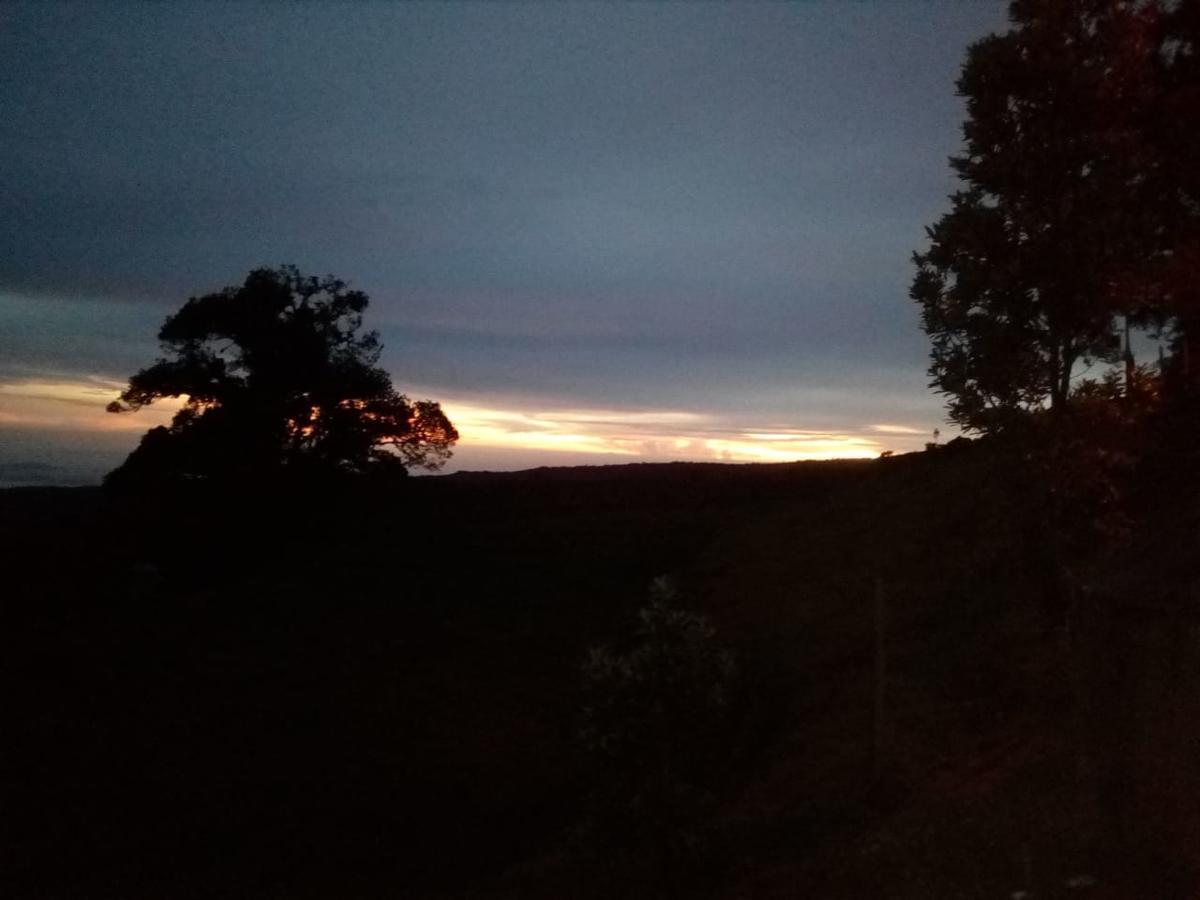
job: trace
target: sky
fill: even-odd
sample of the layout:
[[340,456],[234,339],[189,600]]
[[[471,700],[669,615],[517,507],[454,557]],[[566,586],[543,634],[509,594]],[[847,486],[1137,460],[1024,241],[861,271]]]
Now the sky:
[[157,329],[187,298],[239,283],[252,268],[289,263],[314,274],[332,273],[371,295],[366,324],[382,333],[385,365],[401,392],[439,401],[462,435],[448,471],[683,459],[757,461],[875,455],[920,448],[944,422],[943,402],[927,386],[928,343],[908,292],[912,257],[956,185],[945,160],[960,149],[963,107],[953,88],[968,43],[1006,26],[1002,2],[886,3],[81,3],[5,3],[0,12],[0,485],[95,483],[172,411],[166,408],[113,417],[102,410],[132,373],[155,359]]

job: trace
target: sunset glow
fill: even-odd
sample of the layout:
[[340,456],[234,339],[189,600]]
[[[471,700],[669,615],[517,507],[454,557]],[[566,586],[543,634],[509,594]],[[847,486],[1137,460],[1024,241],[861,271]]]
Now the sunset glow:
[[533,450],[554,450],[626,458],[610,460],[709,460],[743,462],[777,462],[797,460],[874,457],[888,447],[871,435],[872,426],[865,426],[860,433],[787,430],[744,426],[725,417],[675,410],[638,411],[564,408],[506,409],[448,400],[442,405],[459,430],[463,446]]
[[[548,462],[560,457],[567,463],[594,457],[596,462],[675,461],[779,462],[841,458],[872,458],[887,450],[917,449],[925,431],[900,424],[866,424],[855,429],[835,431],[784,428],[779,425],[737,421],[728,416],[683,410],[659,409],[580,408],[515,402],[492,406],[478,400],[446,398],[442,406],[461,434],[459,450],[522,451],[551,454]],[[129,450],[136,444],[135,436],[168,421],[182,402],[160,403],[136,413],[108,414],[103,407],[118,395],[125,385],[111,378],[96,376],[81,379],[32,378],[0,382],[0,427],[36,430],[130,432]]]
[[109,414],[104,407],[117,397],[125,387],[124,383],[100,377],[90,377],[78,380],[29,378],[0,382],[0,426],[22,428],[143,432],[157,425],[166,424],[186,399],[158,404],[138,414]]

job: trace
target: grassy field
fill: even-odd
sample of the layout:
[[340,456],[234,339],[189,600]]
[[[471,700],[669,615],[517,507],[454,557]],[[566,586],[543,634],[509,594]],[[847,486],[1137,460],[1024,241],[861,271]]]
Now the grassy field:
[[[0,491],[0,537],[5,554],[4,895],[21,898],[260,897],[1005,897],[1024,889],[1043,897],[1190,897],[1200,888],[1200,658],[1193,564],[1164,569],[1136,548],[1079,564],[1084,589],[1067,602],[1032,537],[1036,515],[1017,469],[974,446],[876,461],[761,465],[634,465],[413,479],[385,491],[129,499],[90,489]],[[660,574],[674,577],[684,604],[707,615],[739,664],[739,687],[712,747],[703,813],[688,823],[699,850],[664,874],[645,853],[598,844],[590,817],[601,774],[577,742],[582,661],[589,647],[620,635]],[[876,590],[883,589],[884,721],[876,728]]]

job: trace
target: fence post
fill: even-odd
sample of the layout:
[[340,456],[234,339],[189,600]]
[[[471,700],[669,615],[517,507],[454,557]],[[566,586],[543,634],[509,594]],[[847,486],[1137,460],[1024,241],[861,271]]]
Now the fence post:
[[872,775],[877,781],[882,774],[884,758],[886,726],[885,722],[886,650],[886,601],[884,583],[882,577],[876,577],[874,583],[874,654]]

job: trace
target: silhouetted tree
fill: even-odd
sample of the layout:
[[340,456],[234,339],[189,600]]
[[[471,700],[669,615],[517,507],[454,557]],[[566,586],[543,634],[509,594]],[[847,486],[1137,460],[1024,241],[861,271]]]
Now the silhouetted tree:
[[163,398],[186,398],[169,427],[152,428],[122,466],[109,475],[108,483],[186,479],[238,479],[282,472],[365,472],[373,469],[403,472],[408,467],[438,468],[449,456],[458,434],[435,401],[412,401],[394,390],[388,373],[377,365],[381,347],[377,333],[360,331],[368,297],[335,278],[304,276],[294,267],[252,270],[242,285],[192,299],[163,324],[159,334],[164,356],[131,377],[128,388],[107,409],[115,414],[139,409]]
[[1116,316],[1137,316],[1146,306],[1140,273],[1152,255],[1164,212],[1158,163],[1147,139],[1142,106],[1154,94],[1162,12],[1157,3],[1126,3],[1113,0],[1017,0],[1010,5],[1011,31],[972,44],[957,87],[968,103],[964,154],[950,160],[965,186],[952,197],[952,209],[928,230],[929,250],[914,254],[917,271],[910,294],[922,307],[923,326],[932,339],[931,385],[947,396],[950,418],[968,430],[1000,431],[1045,406],[1059,411],[1069,402],[1077,364],[1117,360]]
[[1167,366],[1168,381],[1174,389],[1195,392],[1200,382],[1200,162],[1200,129],[1194,125],[1200,118],[1200,0],[1179,0],[1169,6],[1163,18],[1157,60],[1159,65],[1156,95],[1146,115],[1151,118],[1152,145],[1161,172],[1158,193],[1170,214],[1159,224],[1159,282],[1154,286],[1171,334],[1172,357]]

